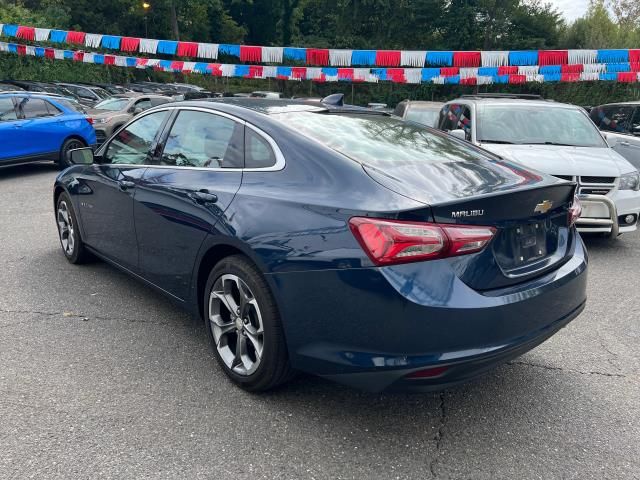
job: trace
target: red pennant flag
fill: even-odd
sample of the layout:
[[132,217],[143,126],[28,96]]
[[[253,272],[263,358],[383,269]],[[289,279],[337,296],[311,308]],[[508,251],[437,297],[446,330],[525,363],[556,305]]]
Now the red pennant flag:
[[73,60],[78,62],[82,62],[84,57],[84,52],[80,51],[75,51],[73,55]]
[[401,61],[401,52],[393,50],[377,50],[376,53],[376,66],[383,66],[396,67],[400,65]]
[[249,73],[248,77],[251,78],[261,78],[263,74],[263,66],[259,66],[253,65],[249,67]]
[[184,62],[182,61],[173,61],[171,64],[171,70],[173,70],[175,72],[180,72],[182,71],[184,66]]
[[111,55],[104,55],[104,65],[115,65],[115,56]]
[[329,49],[306,49],[306,63],[310,65],[314,65],[325,66],[329,64]]
[[574,74],[578,74],[582,73],[584,69],[584,65],[582,64],[573,64],[571,65],[561,65],[561,73]]
[[405,68],[387,68],[387,79],[395,83],[406,83]]
[[526,83],[526,75],[512,74],[513,75],[509,75],[509,83],[512,84],[522,84]]
[[176,52],[177,56],[184,57],[197,57],[198,51],[198,43],[192,42],[178,42],[177,50]]
[[568,63],[568,50],[540,50],[538,56],[539,64],[540,66],[553,65],[563,65]]
[[130,37],[122,37],[121,40],[120,49],[123,51],[134,52],[138,50],[140,42],[140,38]]
[[632,83],[638,81],[638,74],[635,72],[620,72],[617,74],[617,78],[618,82],[627,83]]
[[31,41],[35,40],[35,28],[33,27],[23,26],[19,26],[17,32],[16,36],[18,38]]
[[76,44],[80,44],[84,45],[85,41],[85,33],[83,32],[72,31],[68,31],[67,35],[66,40],[67,43]]
[[45,58],[51,59],[55,59],[55,50],[52,48],[45,48]]
[[442,67],[440,70],[440,75],[446,77],[459,75],[459,68],[457,67]]
[[454,52],[453,57],[453,66],[472,68],[473,67],[479,67],[481,63],[481,52]]
[[578,82],[580,79],[580,73],[561,73],[561,82]]
[[259,46],[248,46],[240,45],[240,60],[243,62],[251,62],[258,63],[262,62],[262,48]]
[[517,74],[518,72],[518,67],[516,66],[502,66],[498,67],[498,75],[510,75]]
[[[291,78],[296,79],[304,79],[306,78],[307,68],[305,67],[293,67],[292,70]],[[327,55],[328,55],[328,49],[327,51]],[[328,57],[327,56],[327,61],[328,61]]]

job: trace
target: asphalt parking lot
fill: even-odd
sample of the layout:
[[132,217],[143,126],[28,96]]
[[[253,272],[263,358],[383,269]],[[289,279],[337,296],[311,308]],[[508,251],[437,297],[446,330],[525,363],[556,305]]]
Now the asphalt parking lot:
[[53,217],[51,186],[57,171],[52,165],[36,164],[0,170],[0,478],[93,478],[380,479],[617,479],[640,478],[640,330],[638,293],[640,258],[640,234],[627,235],[612,244],[600,239],[586,239],[590,255],[589,303],[584,314],[542,346],[469,385],[435,394],[367,394],[307,376],[274,393],[258,396],[243,392],[230,383],[216,365],[202,327],[155,292],[101,262],[81,267],[70,266],[61,253]]

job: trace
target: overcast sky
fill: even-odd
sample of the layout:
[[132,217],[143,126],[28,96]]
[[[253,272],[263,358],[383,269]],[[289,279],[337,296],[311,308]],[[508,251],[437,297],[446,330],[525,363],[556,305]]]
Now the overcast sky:
[[588,0],[549,0],[549,3],[553,4],[563,15],[567,21],[571,21],[582,16],[586,12],[588,4]]

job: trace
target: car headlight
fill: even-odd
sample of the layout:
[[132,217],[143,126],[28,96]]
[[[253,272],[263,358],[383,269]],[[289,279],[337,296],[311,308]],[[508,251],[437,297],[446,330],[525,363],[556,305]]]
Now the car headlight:
[[640,175],[638,171],[635,171],[621,176],[620,181],[619,190],[631,190],[638,191],[640,188]]
[[105,124],[109,122],[111,120],[108,118],[97,118],[99,119],[94,119],[94,124]]

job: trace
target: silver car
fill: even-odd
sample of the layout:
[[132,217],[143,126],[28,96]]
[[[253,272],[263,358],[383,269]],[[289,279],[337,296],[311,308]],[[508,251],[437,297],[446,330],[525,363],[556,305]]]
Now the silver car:
[[604,132],[608,142],[614,150],[624,157],[633,165],[640,170],[640,102],[635,102],[629,102],[603,105],[593,108],[590,113],[590,117],[602,132]]
[[548,101],[530,96],[522,96],[489,94],[464,96],[445,104],[440,114],[438,128],[473,143],[502,157],[565,180],[575,181],[578,186],[577,192],[583,207],[582,214],[577,223],[578,231],[598,233],[614,238],[619,234],[636,230],[640,211],[640,176],[637,169],[609,146],[584,109],[577,106]]

